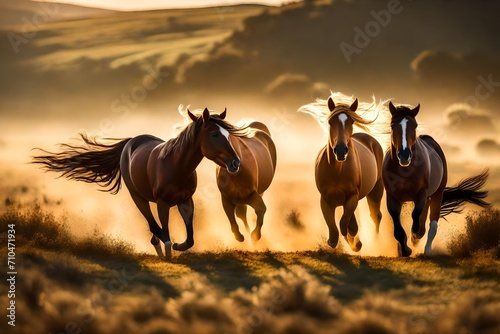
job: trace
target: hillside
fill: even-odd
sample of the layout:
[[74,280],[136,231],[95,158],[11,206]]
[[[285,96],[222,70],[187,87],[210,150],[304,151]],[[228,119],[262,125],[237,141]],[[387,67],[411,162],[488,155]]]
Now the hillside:
[[14,1],[6,0],[0,0],[0,28],[27,25],[27,22],[34,24],[49,21],[54,21],[86,18],[98,16],[111,15],[114,11],[68,4],[43,2],[38,2],[27,0],[18,0]]

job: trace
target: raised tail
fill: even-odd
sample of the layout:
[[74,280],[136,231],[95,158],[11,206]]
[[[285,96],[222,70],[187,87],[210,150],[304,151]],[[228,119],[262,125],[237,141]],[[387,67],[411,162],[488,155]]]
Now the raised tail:
[[87,134],[83,132],[79,134],[86,145],[80,146],[75,146],[67,144],[61,144],[62,151],[58,153],[54,153],[39,149],[46,155],[34,156],[32,163],[42,165],[43,170],[57,172],[69,179],[91,183],[96,183],[100,186],[107,189],[101,190],[115,194],[119,191],[121,184],[120,159],[124,147],[131,138],[122,139],[113,144],[104,144],[100,143],[94,138],[89,138]]
[[452,213],[460,213],[463,209],[463,205],[468,202],[469,203],[475,204],[481,207],[488,207],[492,205],[484,200],[487,197],[488,191],[480,189],[485,185],[489,174],[486,168],[481,174],[461,180],[455,187],[446,187],[444,191],[440,215],[442,218]]

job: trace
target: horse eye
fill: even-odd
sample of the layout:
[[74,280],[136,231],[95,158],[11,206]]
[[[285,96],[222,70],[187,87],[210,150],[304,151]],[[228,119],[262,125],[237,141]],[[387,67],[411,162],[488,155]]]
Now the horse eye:
[[218,133],[214,132],[216,133],[212,133],[211,136],[211,137],[216,138],[218,137]]

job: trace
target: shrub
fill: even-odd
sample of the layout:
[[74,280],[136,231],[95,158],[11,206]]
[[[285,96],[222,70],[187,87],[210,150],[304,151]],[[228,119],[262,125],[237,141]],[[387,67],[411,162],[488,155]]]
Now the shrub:
[[486,209],[482,211],[466,217],[466,228],[465,232],[454,237],[448,244],[448,249],[453,256],[462,257],[468,257],[478,251],[496,249],[496,254],[500,259],[500,210],[490,209]]

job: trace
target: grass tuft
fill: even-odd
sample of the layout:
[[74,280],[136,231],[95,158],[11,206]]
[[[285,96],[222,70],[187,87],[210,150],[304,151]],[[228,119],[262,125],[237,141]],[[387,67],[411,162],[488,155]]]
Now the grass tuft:
[[448,244],[448,248],[451,254],[456,257],[471,257],[475,252],[482,251],[495,250],[497,258],[500,258],[500,210],[490,209],[486,209],[482,211],[466,217],[466,228],[465,232],[454,237]]

